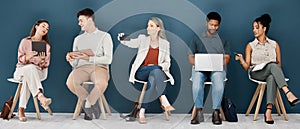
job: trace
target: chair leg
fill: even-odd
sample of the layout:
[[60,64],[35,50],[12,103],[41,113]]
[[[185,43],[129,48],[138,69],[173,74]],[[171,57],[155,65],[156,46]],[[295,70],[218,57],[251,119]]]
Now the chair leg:
[[11,119],[13,113],[17,102],[19,98],[20,92],[22,87],[22,83],[19,83],[19,84],[14,97],[12,106],[10,112],[8,116],[9,119]]
[[284,119],[287,121],[288,121],[288,117],[286,111],[286,110],[283,103],[282,98],[278,89],[277,90],[277,99],[279,104],[281,108],[282,114],[284,115]]
[[[277,98],[275,100],[275,105],[277,112],[278,116],[281,116],[281,110],[280,110]],[[276,92],[276,94],[277,94],[277,93]]]
[[73,120],[76,120],[77,116],[81,113],[82,103],[83,101],[78,98],[78,99],[75,110],[73,116]]
[[48,114],[52,116],[53,114],[51,109],[50,106],[47,110]]
[[192,110],[191,117],[191,121],[194,117],[196,112],[196,107],[194,105]]
[[35,109],[36,109],[37,118],[40,120],[41,120],[41,116],[38,103],[37,97],[33,97]]
[[104,95],[102,93],[101,97],[102,97],[103,104],[104,102],[105,109],[110,117],[112,115],[108,104],[106,99]]
[[141,107],[143,100],[145,92],[147,87],[147,83],[146,82],[143,86],[140,97],[139,98],[139,103],[138,108],[142,108]]
[[259,94],[260,88],[261,90],[260,83],[257,87],[255,92],[252,98],[246,113],[246,114],[244,115],[249,116],[251,110]]
[[259,96],[256,107],[254,116],[253,120],[255,121],[258,115],[261,104],[263,97],[266,85],[265,84],[261,84],[261,89],[259,95]]
[[223,121],[226,121],[225,115],[223,111],[222,106],[220,109],[221,116]]
[[99,100],[99,104],[102,115],[102,119],[106,120],[106,114],[104,109],[103,100],[102,102],[102,97],[100,96],[98,100]]

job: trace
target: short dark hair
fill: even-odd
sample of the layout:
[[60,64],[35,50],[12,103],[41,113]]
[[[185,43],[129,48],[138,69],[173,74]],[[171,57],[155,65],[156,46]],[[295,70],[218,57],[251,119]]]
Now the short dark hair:
[[254,20],[254,22],[255,22],[259,23],[263,25],[263,27],[266,27],[266,33],[265,31],[266,35],[269,30],[270,26],[270,24],[272,20],[269,14],[265,13],[267,14],[264,14]]
[[93,10],[89,8],[86,8],[82,10],[77,13],[77,19],[80,15],[89,16],[87,17],[92,17],[93,21],[94,19],[94,11]]
[[219,21],[219,25],[221,22],[221,16],[216,12],[211,12],[207,14],[207,18],[208,22],[210,20],[215,20]]

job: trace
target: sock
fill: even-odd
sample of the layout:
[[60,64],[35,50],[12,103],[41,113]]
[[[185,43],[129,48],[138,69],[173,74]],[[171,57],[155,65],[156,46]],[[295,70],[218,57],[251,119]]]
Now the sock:
[[91,108],[91,104],[86,98],[85,108]]
[[144,116],[145,112],[145,108],[141,108],[139,112],[139,117],[145,117],[145,114]]
[[162,95],[161,98],[161,104],[165,107],[170,106],[170,104],[168,100],[165,95]]

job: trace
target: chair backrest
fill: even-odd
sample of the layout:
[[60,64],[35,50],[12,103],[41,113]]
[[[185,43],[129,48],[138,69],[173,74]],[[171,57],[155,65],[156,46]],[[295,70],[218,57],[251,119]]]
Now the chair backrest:
[[[210,81],[206,81],[205,80],[204,85],[210,84],[211,86],[212,82]],[[225,78],[224,81],[225,82],[229,79]],[[192,77],[188,80],[192,81]]]
[[[135,82],[142,83],[142,84],[146,84],[148,82],[137,80],[135,80]],[[169,82],[171,80],[169,79],[167,80],[163,81],[165,82]]]
[[87,81],[82,83],[84,86],[85,84],[90,85],[94,84],[94,83],[90,81]]
[[14,79],[15,78],[8,78],[6,79],[10,82],[17,83],[23,83],[19,81]]

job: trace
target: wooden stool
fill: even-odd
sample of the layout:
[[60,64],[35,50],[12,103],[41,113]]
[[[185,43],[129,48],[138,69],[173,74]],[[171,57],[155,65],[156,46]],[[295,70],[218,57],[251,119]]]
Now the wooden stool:
[[[14,109],[19,98],[20,92],[22,88],[22,82],[15,80],[13,78],[9,78],[7,79],[9,82],[18,83],[18,87],[15,93],[14,100],[13,98],[13,103],[8,117],[9,119],[11,118],[14,111]],[[39,107],[38,100],[37,102],[37,97],[33,97],[35,109],[36,109],[37,117],[40,121],[41,117]],[[51,110],[49,106],[49,109],[47,110],[50,115],[53,115]]]
[[[100,109],[102,114],[102,119],[106,119],[106,114],[105,110],[107,111],[108,115],[111,116],[111,112],[108,104],[104,95],[105,94],[101,94],[98,100],[99,102]],[[73,120],[75,120],[80,113],[81,113],[83,100],[80,100],[78,97],[78,99],[75,110],[73,116]],[[82,84],[86,90],[87,88],[88,90],[89,85],[93,85],[95,83],[91,82],[83,82]],[[105,109],[103,108],[105,107]]]
[[[141,92],[141,95],[140,95],[138,103],[140,103],[138,105],[138,109],[140,109],[143,101],[144,96],[147,86],[147,82],[136,80],[135,79],[136,82],[144,84]],[[165,118],[168,122],[170,120],[169,116],[171,116],[171,113],[167,111],[164,112]],[[170,80],[166,80],[163,82],[167,82]],[[160,100],[161,102],[161,99]]]
[[[255,80],[249,77],[250,80],[254,82],[258,83],[258,85],[250,103],[246,113],[246,114],[244,115],[249,116],[251,110],[258,96],[258,98],[257,103],[253,119],[255,121],[258,115],[261,104],[263,97],[266,86],[267,83],[262,81]],[[287,122],[288,120],[288,119],[284,105],[278,87],[277,89],[277,94],[276,92],[277,99],[275,101],[275,105],[277,110],[278,116],[280,116],[282,111],[283,116],[284,114],[284,118]],[[285,80],[287,81],[290,80],[286,78]]]
[[[223,121],[225,121],[226,120],[222,107],[220,109],[221,116]],[[194,105],[193,107],[192,113],[191,116],[192,114],[191,119],[193,119],[196,112],[196,108]],[[205,85],[212,85],[212,82],[210,81],[205,81],[203,86],[205,89]],[[225,78],[224,82],[225,82],[229,79]]]

